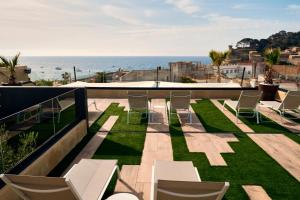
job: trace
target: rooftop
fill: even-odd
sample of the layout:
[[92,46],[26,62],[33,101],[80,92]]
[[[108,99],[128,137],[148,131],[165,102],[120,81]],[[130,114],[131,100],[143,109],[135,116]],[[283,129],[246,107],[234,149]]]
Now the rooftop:
[[[221,88],[217,91],[212,91],[209,98],[201,98],[193,89],[193,85],[189,86],[192,93],[190,104],[192,123],[188,121],[186,113],[179,110],[169,119],[166,107],[169,97],[162,98],[160,94],[156,96],[149,91],[149,99],[151,103],[150,116],[147,117],[144,113],[131,113],[129,124],[127,122],[129,105],[128,98],[124,97],[115,98],[113,93],[103,98],[102,92],[103,84],[92,84],[77,82],[68,87],[87,87],[86,103],[88,114],[87,132],[46,175],[51,176],[63,176],[77,163],[83,158],[94,159],[117,159],[121,172],[121,181],[114,178],[105,193],[106,197],[113,193],[124,192],[133,193],[141,199],[150,199],[152,167],[155,160],[182,161],[192,161],[198,172],[202,181],[228,181],[230,185],[229,189],[225,195],[225,199],[297,199],[300,194],[300,119],[282,118],[273,110],[263,106],[258,107],[262,117],[261,123],[257,124],[256,119],[248,116],[241,116],[237,122],[233,109],[226,106],[223,108],[224,99],[237,99],[241,90],[239,87],[226,89],[231,91],[227,93]],[[78,95],[80,89],[56,88],[58,90],[63,89],[69,91],[59,96],[59,101],[64,101],[65,109],[60,112],[60,122],[54,117],[56,131],[73,122],[78,125],[77,117]],[[47,128],[45,124],[49,122],[48,129],[52,126],[52,118],[40,119],[39,123],[30,123],[30,130],[39,131],[38,140],[42,144],[47,138],[40,133]],[[138,86],[133,83],[122,83],[122,86],[111,83],[109,87],[128,87],[128,91]],[[160,82],[160,87],[175,88],[180,88],[181,84]],[[143,82],[138,85],[139,87],[152,88],[155,82]],[[41,107],[45,108],[47,102],[43,102]],[[41,175],[34,171],[30,175]],[[226,97],[217,97],[224,93]],[[290,113],[289,115],[300,115],[296,113]],[[94,90],[98,90],[98,97]],[[29,89],[29,94],[34,89]],[[0,197],[3,193],[0,189]]]

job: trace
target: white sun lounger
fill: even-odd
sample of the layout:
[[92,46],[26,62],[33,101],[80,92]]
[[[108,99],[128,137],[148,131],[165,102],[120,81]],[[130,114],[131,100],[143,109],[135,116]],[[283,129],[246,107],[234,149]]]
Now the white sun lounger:
[[131,113],[140,112],[144,112],[146,113],[146,117],[147,119],[149,115],[150,103],[148,99],[148,95],[147,92],[143,91],[128,91],[128,98],[129,108],[127,112],[127,124],[131,123],[130,122],[130,115]]
[[211,200],[221,200],[224,195],[229,187],[229,182],[201,182],[201,180],[196,167],[194,167],[192,161],[156,161],[152,169],[151,197],[151,200]]
[[238,122],[238,118],[240,114],[245,113],[249,113],[254,115],[250,116],[252,118],[256,117],[257,124],[259,124],[259,112],[257,111],[257,107],[259,103],[259,101],[261,97],[261,92],[256,90],[254,91],[250,91],[242,91],[238,100],[236,101],[229,100],[225,100],[223,104],[223,110],[226,104],[227,105],[236,113],[236,122]]
[[24,200],[100,200],[102,197],[114,173],[119,171],[117,164],[117,160],[102,160],[82,159],[78,164],[73,166],[67,174],[63,177],[27,176],[23,175],[1,174],[1,179],[20,197]]
[[[299,107],[300,105],[300,91],[288,91],[286,95],[282,102],[272,101],[260,101],[260,102],[262,105],[263,106],[273,109],[279,112],[282,120],[282,118],[287,111],[296,111],[299,115],[300,111]],[[299,119],[300,117],[296,117],[296,119]]]
[[171,92],[170,93],[170,101],[167,102],[167,108],[169,112],[169,121],[171,121],[171,118],[172,114],[177,114],[177,111],[183,111],[188,113],[189,124],[190,123],[192,123],[192,113],[190,110],[190,109],[191,91],[173,91]]

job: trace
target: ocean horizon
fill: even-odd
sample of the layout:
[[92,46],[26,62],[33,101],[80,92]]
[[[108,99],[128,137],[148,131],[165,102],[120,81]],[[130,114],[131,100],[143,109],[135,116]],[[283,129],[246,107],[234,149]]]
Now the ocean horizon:
[[156,69],[157,65],[167,69],[169,62],[188,61],[196,62],[200,62],[204,64],[209,64],[211,61],[208,56],[20,56],[20,64],[25,65],[32,69],[30,76],[31,80],[33,81],[41,79],[52,80],[57,80],[62,79],[62,74],[65,72],[70,72],[73,77],[73,67],[75,66],[77,70],[77,77],[82,77],[92,75],[97,72],[109,72],[116,71],[120,68],[124,70]]

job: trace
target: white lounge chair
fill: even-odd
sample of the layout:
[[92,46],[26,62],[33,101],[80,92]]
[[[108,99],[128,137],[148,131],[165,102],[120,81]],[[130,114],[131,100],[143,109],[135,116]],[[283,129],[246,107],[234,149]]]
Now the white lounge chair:
[[18,196],[24,200],[100,200],[102,197],[113,175],[117,171],[119,175],[117,160],[100,160],[82,159],[78,164],[74,165],[64,177],[54,177],[32,176],[5,174],[0,174],[1,178]]
[[201,182],[201,180],[197,170],[193,165],[192,161],[156,161],[152,169],[151,197],[150,200],[200,200],[221,200],[224,195],[229,187],[229,182]]
[[250,113],[250,114],[254,113],[253,114],[252,116],[243,116],[252,118],[256,117],[257,124],[259,124],[259,112],[257,111],[257,107],[259,103],[260,98],[262,93],[261,92],[256,90],[255,91],[249,90],[251,91],[242,91],[238,100],[237,101],[229,100],[225,100],[223,104],[223,110],[226,104],[227,105],[231,108],[231,109],[235,111],[236,117],[236,122],[238,122],[238,118],[240,114]]
[[167,102],[167,106],[169,113],[169,122],[171,119],[172,114],[177,114],[177,111],[181,111],[189,113],[188,114],[189,123],[192,123],[192,113],[190,110],[190,109],[191,91],[173,91],[171,92],[170,93],[170,101]]
[[144,112],[146,113],[146,117],[147,119],[149,115],[150,103],[148,99],[148,95],[147,92],[143,91],[128,91],[128,98],[129,108],[127,114],[127,124],[129,124],[130,120],[130,115],[131,113]]
[[[282,120],[282,117],[283,119],[285,113],[288,111],[295,111],[299,116],[300,112],[300,108],[299,110],[300,102],[300,91],[288,91],[282,102],[274,101],[261,101],[259,102],[263,105],[261,106],[267,107],[279,112]],[[300,117],[295,117],[295,119],[299,119]],[[292,119],[294,118],[289,118]]]

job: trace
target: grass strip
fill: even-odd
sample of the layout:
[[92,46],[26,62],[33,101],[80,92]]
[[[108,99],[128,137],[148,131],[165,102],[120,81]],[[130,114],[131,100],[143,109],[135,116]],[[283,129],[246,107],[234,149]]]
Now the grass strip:
[[210,165],[204,153],[193,153],[189,152],[180,123],[177,117],[172,118],[172,121],[170,125],[170,131],[172,142],[174,159],[178,161],[193,161],[194,165],[198,168],[199,173],[203,181],[230,181],[230,187],[224,199],[248,199],[248,196],[242,188],[242,185],[261,185],[266,191],[272,199],[297,199],[300,194],[300,185],[298,181],[287,172],[258,146],[245,134],[238,130],[236,126],[219,110],[208,100],[202,100],[192,105],[202,123],[209,133],[217,131],[222,132],[228,132],[233,131],[239,142],[230,144],[235,153],[223,153],[222,155],[228,166],[210,166]]

